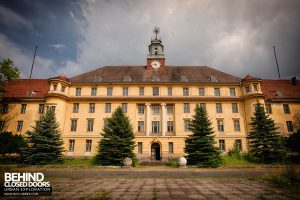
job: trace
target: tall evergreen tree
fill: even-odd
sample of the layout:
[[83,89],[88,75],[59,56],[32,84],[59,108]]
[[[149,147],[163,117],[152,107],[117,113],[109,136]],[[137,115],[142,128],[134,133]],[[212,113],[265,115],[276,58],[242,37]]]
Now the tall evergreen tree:
[[195,110],[195,114],[191,122],[189,130],[193,132],[193,134],[189,136],[185,141],[185,151],[188,155],[187,156],[187,160],[188,164],[192,165],[196,165],[207,166],[211,165],[212,159],[220,159],[218,150],[214,146],[215,143],[214,138],[214,132],[211,126],[212,125],[208,117],[206,110],[202,107],[197,104]]
[[103,129],[104,133],[103,135],[103,139],[100,140],[98,148],[98,153],[96,156],[96,160],[99,164],[104,165],[121,165],[124,158],[128,157],[135,160],[135,156],[133,152],[135,146],[134,139],[133,129],[131,124],[129,118],[125,115],[119,106],[112,115],[112,117],[106,119],[104,128]]
[[251,131],[248,136],[249,140],[250,152],[257,160],[263,163],[268,163],[277,162],[281,162],[286,153],[283,142],[279,134],[276,130],[279,129],[275,125],[273,120],[266,114],[263,106],[257,101],[255,109],[254,117],[252,117],[251,126]]
[[59,124],[56,122],[55,113],[49,109],[45,114],[41,115],[40,120],[34,128],[33,126],[33,131],[27,131],[28,139],[27,137],[28,143],[28,147],[25,148],[23,152],[24,162],[28,164],[48,164],[57,163],[63,161],[62,157],[63,147],[62,148],[63,142],[61,138],[61,133],[59,129]]

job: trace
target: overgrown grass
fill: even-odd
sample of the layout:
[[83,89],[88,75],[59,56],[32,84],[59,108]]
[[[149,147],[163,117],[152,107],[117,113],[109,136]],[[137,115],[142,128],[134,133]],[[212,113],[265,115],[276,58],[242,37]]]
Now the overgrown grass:
[[63,162],[60,164],[63,165],[80,166],[90,166],[94,165],[93,159],[87,158],[65,158]]
[[240,157],[231,156],[225,155],[227,156],[222,156],[222,165],[225,166],[242,166],[257,165],[257,164],[258,163],[250,162],[243,157],[244,156]]
[[263,176],[262,179],[265,180],[269,181],[279,186],[279,187],[291,190],[296,193],[300,193],[300,171],[297,171],[294,167],[293,165],[287,165],[284,171],[279,175],[271,175]]

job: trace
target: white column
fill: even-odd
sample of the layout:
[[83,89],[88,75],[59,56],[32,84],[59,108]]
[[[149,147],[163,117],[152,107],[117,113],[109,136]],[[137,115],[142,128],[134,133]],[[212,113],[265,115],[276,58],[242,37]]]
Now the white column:
[[149,134],[150,128],[150,105],[152,104],[149,103],[144,104],[146,105],[146,124],[145,122],[146,128],[146,136],[147,136],[151,135]]
[[166,110],[165,112],[166,107],[165,109],[166,104],[164,103],[161,104],[162,108],[162,112],[161,121],[162,132],[162,136],[166,136],[166,129],[165,118],[165,114]]

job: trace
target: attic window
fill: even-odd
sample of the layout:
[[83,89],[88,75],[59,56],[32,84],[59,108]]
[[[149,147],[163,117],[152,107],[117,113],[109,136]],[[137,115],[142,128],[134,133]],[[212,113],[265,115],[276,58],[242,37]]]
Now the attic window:
[[213,82],[218,82],[216,78],[214,76],[210,76],[209,78],[208,76],[208,81]]
[[188,80],[186,76],[185,75],[181,75],[180,77],[180,81],[183,82],[188,82]]
[[94,78],[94,81],[97,82],[101,82],[102,81],[102,77],[100,75],[96,75]]
[[283,98],[283,96],[282,92],[278,91],[276,91],[275,94],[275,96],[282,98]]
[[160,80],[161,79],[157,76],[153,76],[152,79],[153,82],[159,82]]
[[131,82],[131,77],[126,75],[125,77],[124,75],[123,82]]

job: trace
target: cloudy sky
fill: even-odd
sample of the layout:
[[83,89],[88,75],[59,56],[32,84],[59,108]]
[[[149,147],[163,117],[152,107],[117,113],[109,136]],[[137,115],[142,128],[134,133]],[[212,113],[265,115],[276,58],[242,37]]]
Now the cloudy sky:
[[167,65],[191,65],[208,66],[244,78],[248,73],[257,77],[278,79],[273,47],[275,45],[280,69],[282,77],[287,78],[294,76],[300,77],[300,1],[294,0],[189,0],[184,1],[180,0],[88,0],[84,1],[78,0],[18,0],[0,0],[0,59],[11,58],[21,70],[23,79],[29,76],[35,45],[38,46],[33,78],[47,78],[63,74],[69,77],[107,65],[146,65],[147,46],[153,33],[153,26],[160,26],[162,40],[165,47],[166,61]]

